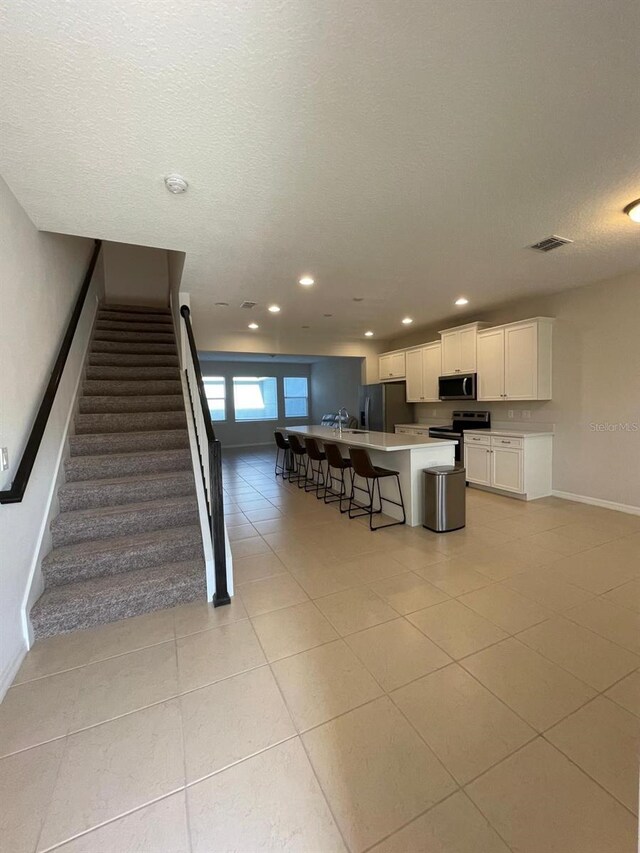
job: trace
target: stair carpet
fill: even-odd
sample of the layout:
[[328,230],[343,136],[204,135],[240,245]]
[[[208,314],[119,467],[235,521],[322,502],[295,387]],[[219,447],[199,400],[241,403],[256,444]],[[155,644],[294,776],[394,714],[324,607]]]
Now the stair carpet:
[[60,511],[51,524],[52,549],[42,563],[45,590],[29,613],[36,639],[93,626],[206,597],[205,568],[184,403],[172,317],[169,310],[134,306],[103,305],[98,312],[75,422],[75,434],[69,437],[69,457],[65,463],[65,481],[58,493]]

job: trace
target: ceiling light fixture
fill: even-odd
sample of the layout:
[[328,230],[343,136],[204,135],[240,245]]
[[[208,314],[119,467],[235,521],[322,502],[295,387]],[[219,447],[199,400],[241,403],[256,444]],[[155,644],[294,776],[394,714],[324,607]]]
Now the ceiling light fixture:
[[361,297],[355,297],[354,296],[353,301],[358,303],[363,301],[363,298]]
[[280,311],[281,310],[279,306],[274,304],[275,305],[270,305],[268,308],[269,312],[274,313],[279,313]]
[[459,297],[459,298],[455,300],[455,305],[460,306],[462,306],[467,305],[469,300],[464,297]]
[[406,317],[402,319],[402,324],[407,325],[411,324],[413,321],[413,319],[409,317]]
[[365,331],[364,335],[368,337],[370,337],[374,335],[374,332],[372,331]]
[[631,220],[637,223],[640,223],[640,199],[636,199],[636,200],[627,205],[624,209],[624,213],[628,215]]
[[218,307],[229,307],[229,303],[227,302],[217,302],[214,304]]
[[330,318],[333,317],[333,314],[331,313],[326,313],[322,315],[326,318]]
[[303,286],[312,286],[314,283],[314,279],[310,276],[307,275],[302,277],[299,280],[299,284]]
[[248,328],[254,330],[258,329],[259,327],[259,325],[257,323],[253,322],[249,324],[248,323]]
[[179,175],[176,174],[172,174],[165,177],[164,182],[167,190],[173,194],[180,194],[185,193],[188,187],[187,181]]

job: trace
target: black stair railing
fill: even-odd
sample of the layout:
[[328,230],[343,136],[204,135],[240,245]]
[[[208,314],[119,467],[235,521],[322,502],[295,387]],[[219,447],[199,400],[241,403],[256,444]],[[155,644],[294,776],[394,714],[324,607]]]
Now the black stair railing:
[[18,503],[23,500],[30,477],[64,371],[67,360],[92,279],[102,244],[101,240],[94,240],[94,248],[78,296],[40,405],[10,489],[0,490],[0,504]]
[[184,322],[188,345],[188,351],[184,368],[189,394],[208,512],[214,558],[215,583],[216,589],[213,600],[214,607],[230,603],[227,575],[222,474],[222,453],[220,440],[216,438],[211,418],[200,367],[197,350],[190,319],[190,308],[183,304],[179,310]]

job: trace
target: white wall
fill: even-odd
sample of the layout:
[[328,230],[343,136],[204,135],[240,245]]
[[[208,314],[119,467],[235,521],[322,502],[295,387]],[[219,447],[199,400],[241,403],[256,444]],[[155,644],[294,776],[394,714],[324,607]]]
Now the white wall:
[[103,247],[105,278],[105,293],[107,302],[115,304],[142,305],[167,307],[169,298],[169,275],[168,252],[163,249],[112,242],[104,242]]
[[[0,347],[0,445],[9,448],[10,469],[0,474],[0,489],[9,488],[13,479],[54,362],[93,248],[92,240],[38,232],[4,182],[0,178],[0,295],[2,307]],[[95,295],[88,298],[87,311],[76,338],[23,501],[0,506],[0,698],[8,686],[26,649],[26,642],[21,615],[24,601],[33,573],[52,488],[96,307]]]
[[312,416],[312,423],[319,423],[323,414],[336,412],[343,406],[347,408],[349,413],[359,419],[359,396],[362,385],[361,378],[361,358],[333,357],[312,363],[310,376],[311,382]]
[[[203,376],[224,376],[226,380],[226,421],[222,422],[218,421],[214,422],[215,433],[224,447],[257,445],[262,444],[274,444],[274,431],[278,425],[306,425],[311,423],[310,417],[304,418],[284,418],[283,377],[292,377],[305,376],[309,381],[310,371],[309,364],[253,362],[231,362],[207,361],[201,359],[201,368]],[[233,384],[232,380],[234,376],[272,376],[278,378],[278,416],[277,420],[236,422],[234,417],[233,394]]]
[[[451,326],[475,319],[498,324],[541,315],[555,317],[553,344],[553,399],[547,402],[487,403],[465,404],[465,408],[490,409],[493,420],[508,421],[507,410],[514,409],[515,421],[521,421],[521,410],[531,410],[531,420],[525,424],[555,424],[553,482],[554,490],[640,508],[640,271],[621,277],[539,298],[516,301],[481,315],[457,315]],[[418,420],[434,419],[445,422],[457,404],[417,404],[416,409]],[[423,330],[390,341],[390,347],[406,346],[437,338],[437,329]],[[595,431],[592,424],[630,424],[630,430]]]

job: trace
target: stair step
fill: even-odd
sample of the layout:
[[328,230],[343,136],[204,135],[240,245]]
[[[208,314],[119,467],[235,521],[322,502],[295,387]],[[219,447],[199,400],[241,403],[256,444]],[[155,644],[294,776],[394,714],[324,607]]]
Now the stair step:
[[60,513],[50,524],[53,546],[58,547],[91,540],[119,537],[142,532],[161,529],[170,525],[175,526],[197,524],[198,518],[197,498],[193,495],[180,496],[111,507],[96,508]]
[[64,485],[59,489],[58,495],[61,512],[128,504],[165,497],[185,496],[195,494],[193,473],[189,470],[174,472],[161,472],[149,474],[71,482]]
[[183,409],[182,411],[141,412],[131,413],[111,413],[77,414],[75,421],[76,434],[96,434],[132,432],[137,431],[183,430],[187,428],[186,416]]
[[89,364],[92,366],[134,366],[157,367],[170,367],[179,369],[179,360],[177,355],[160,353],[147,353],[139,354],[135,353],[93,352],[89,356]]
[[176,562],[137,570],[118,577],[109,576],[47,589],[31,610],[30,616],[36,639],[42,639],[53,635],[91,627],[197,600],[206,601],[205,567],[202,560],[193,560],[186,562]]
[[98,340],[94,339],[91,344],[91,353],[112,353],[135,354],[163,354],[176,355],[177,353],[175,342],[169,343],[148,343],[145,341],[136,340],[128,341]]
[[102,303],[99,310],[103,311],[131,313],[153,314],[162,315],[170,315],[171,313],[170,308],[163,306],[151,306],[129,305]]
[[191,453],[189,448],[168,450],[156,450],[148,452],[79,456],[65,460],[66,483],[106,478],[120,477],[163,472],[187,470],[192,470],[192,462]]
[[95,329],[93,337],[93,341],[129,342],[149,344],[151,343],[170,344],[175,347],[175,337],[173,333],[148,332],[143,335],[134,331],[107,330]]
[[105,309],[99,309],[97,317],[98,321],[134,322],[138,323],[145,322],[150,322],[158,324],[173,325],[173,320],[170,314],[161,314],[144,312],[120,311]]
[[144,334],[156,332],[157,333],[166,333],[173,334],[173,325],[165,322],[159,323],[147,320],[143,322],[104,320],[98,318],[95,329],[103,331],[107,330],[114,331],[135,332]]
[[99,396],[120,395],[127,395],[138,396],[147,394],[152,395],[168,394],[173,395],[182,395],[182,383],[178,380],[151,380],[86,380],[83,385],[83,394],[88,396],[93,395]]
[[156,396],[152,395],[140,396],[93,396],[81,397],[79,401],[79,413],[110,413],[163,412],[172,411],[184,413],[184,400],[182,395],[167,395]]
[[90,366],[86,367],[86,379],[91,380],[99,380],[103,379],[114,380],[145,381],[149,379],[158,380],[179,380],[180,372],[178,367],[164,366]]
[[204,558],[200,525],[173,527],[127,536],[91,541],[55,548],[42,560],[42,570],[46,588],[79,582],[87,579],[121,574],[169,562]]
[[70,457],[141,452],[156,450],[163,450],[185,448],[189,448],[188,433],[186,429],[166,429],[153,431],[77,434],[69,437]]

